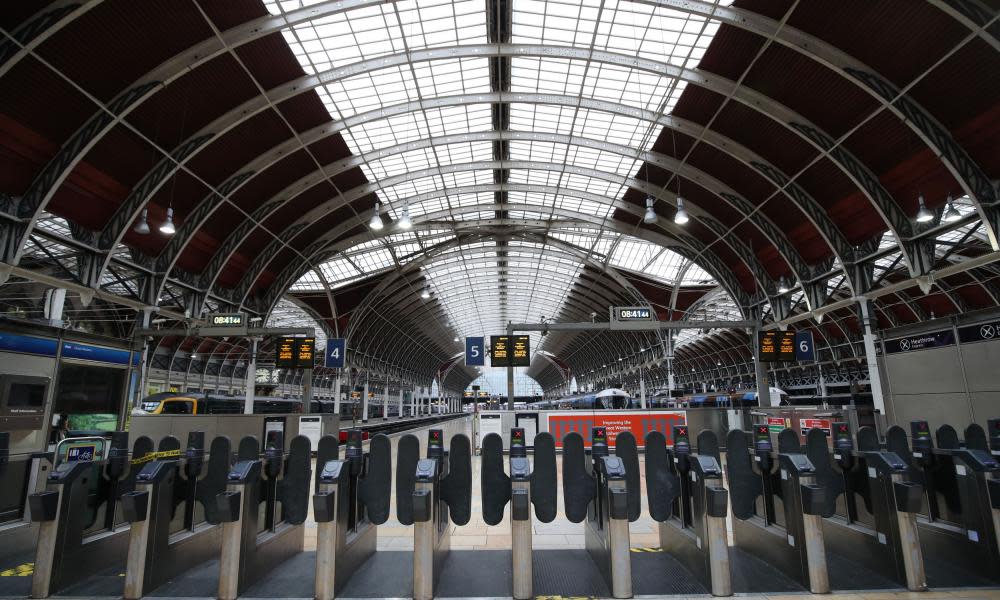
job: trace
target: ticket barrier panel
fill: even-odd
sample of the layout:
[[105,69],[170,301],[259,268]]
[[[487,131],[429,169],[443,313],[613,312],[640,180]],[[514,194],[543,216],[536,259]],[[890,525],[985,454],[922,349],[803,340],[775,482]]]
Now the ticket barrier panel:
[[443,564],[450,550],[450,522],[464,526],[471,519],[471,445],[468,437],[460,434],[452,437],[449,452],[444,450],[442,429],[431,429],[428,433],[427,459],[419,459],[419,441],[413,434],[402,436],[397,447],[396,494],[398,520],[405,525],[414,525],[413,578],[413,599],[428,600],[433,597]]
[[[970,424],[965,431],[965,443],[961,442],[955,429],[949,425],[938,427],[935,436],[938,443],[935,447],[926,421],[913,421],[911,425],[912,453],[899,452],[910,467],[920,475],[925,485],[926,517],[917,518],[921,548],[930,560],[951,564],[993,581],[1000,581],[1000,546],[996,524],[1000,521],[999,501],[995,483],[1000,477],[1000,461],[992,453],[986,431],[977,424]],[[993,431],[994,445],[1000,445],[1000,420],[991,420],[987,426]],[[890,442],[897,447],[905,443],[905,439],[898,439],[901,433],[894,431]]]
[[[767,425],[756,425],[754,429],[752,458],[747,434],[741,430],[732,430],[727,437],[727,470],[733,514],[734,544],[763,559],[806,587],[813,593],[829,593],[830,587],[821,515],[825,501],[825,489],[816,483],[816,470],[800,446],[797,432],[788,428],[778,435],[778,452],[776,457]],[[781,512],[777,511],[776,497],[781,499]]]
[[375,553],[377,545],[377,526],[386,522],[390,511],[391,473],[391,445],[387,436],[380,434],[370,439],[369,453],[362,450],[363,436],[361,430],[348,430],[345,460],[339,460],[339,439],[332,435],[323,436],[318,444],[316,492],[313,498],[314,518],[318,526],[315,584],[315,599],[330,600],[341,590],[356,569]]
[[534,441],[534,471],[528,460],[524,428],[512,428],[510,435],[510,475],[505,474],[503,466],[503,443],[499,434],[491,433],[484,438],[482,444],[481,482],[482,490],[483,518],[489,526],[501,523],[507,502],[511,503],[512,560],[512,594],[515,600],[527,600],[534,597],[532,582],[532,523],[529,506],[534,505],[535,517],[544,524],[553,521],[557,511],[557,488],[554,438],[547,432],[536,434]]
[[[285,457],[280,433],[273,432],[261,459],[257,439],[249,435],[241,440],[237,454],[237,461],[228,472],[226,489],[215,497],[218,519],[222,523],[219,582],[217,595],[220,600],[234,600],[251,585],[286,560],[304,549],[304,524],[308,511],[311,452],[309,438],[299,435],[289,445],[289,455]],[[260,523],[260,503],[264,503],[264,523]],[[281,515],[276,511],[279,500],[281,505]]]
[[[91,445],[78,439],[64,440],[69,447],[64,457],[57,447],[55,466],[46,479],[46,490],[29,495],[28,501],[32,520],[40,524],[31,590],[32,598],[48,597],[108,566],[124,562],[128,543],[127,528],[119,525],[116,518],[121,495],[131,489],[137,470],[128,468],[128,432],[113,432],[105,460],[100,460],[101,454],[95,452],[99,437]],[[154,451],[152,440],[144,436],[134,442],[132,457],[139,459]]]
[[656,431],[648,433],[645,438],[647,499],[650,515],[657,521],[661,548],[676,557],[716,596],[731,596],[732,592],[729,548],[726,533],[726,518],[728,511],[728,491],[722,486],[722,472],[718,452],[718,442],[714,432],[704,430],[698,437],[698,454],[692,454],[688,426],[673,427],[673,448],[667,449],[665,435]]
[[[861,427],[857,434],[857,451],[852,447],[847,422],[833,423],[834,447],[832,454],[828,449],[825,434],[819,430],[810,431],[807,446],[808,455],[814,463],[821,466],[818,470],[820,481],[830,484],[831,495],[861,496],[872,517],[872,526],[857,520],[857,516],[836,514],[836,498],[828,500],[823,508],[823,530],[827,546],[832,552],[853,558],[879,574],[904,586],[911,591],[921,591],[927,588],[924,566],[916,524],[916,516],[920,509],[924,486],[909,479],[909,467],[893,448],[900,448],[898,444],[889,443],[883,450],[873,427]],[[906,445],[905,432],[894,426],[887,431],[887,436],[897,439],[902,433],[902,443]]]
[[568,519],[573,523],[585,522],[585,541],[588,552],[597,565],[615,598],[632,598],[632,588],[629,523],[638,519],[640,511],[638,452],[635,438],[629,431],[617,434],[615,456],[609,455],[606,427],[593,427],[591,431],[591,449],[589,458],[585,452],[582,436],[574,432],[566,435],[563,440],[563,488],[565,512]]
[[[216,512],[216,496],[224,490],[231,461],[231,445],[228,438],[221,436],[213,440],[206,469],[204,432],[190,432],[183,456],[179,455],[179,442],[171,436],[161,441],[159,448],[160,454],[176,450],[178,457],[153,460],[145,463],[136,475],[135,490],[122,496],[123,513],[130,526],[124,596],[127,600],[138,599],[174,577],[217,556],[220,550],[221,530]],[[177,510],[182,511],[183,528],[178,533],[170,530]],[[197,519],[199,504],[205,519]]]

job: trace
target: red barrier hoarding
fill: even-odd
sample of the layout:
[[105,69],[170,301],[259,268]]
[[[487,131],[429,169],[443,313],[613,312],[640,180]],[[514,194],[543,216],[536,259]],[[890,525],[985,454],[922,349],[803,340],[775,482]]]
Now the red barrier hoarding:
[[591,427],[606,426],[609,446],[614,447],[617,434],[624,431],[632,431],[640,448],[644,445],[645,434],[652,431],[658,431],[664,434],[668,445],[672,443],[672,427],[686,424],[686,413],[681,411],[633,412],[625,411],[603,412],[566,411],[547,413],[548,431],[553,435],[557,449],[562,447],[562,438],[570,432],[579,433],[584,439],[585,446],[589,448]]

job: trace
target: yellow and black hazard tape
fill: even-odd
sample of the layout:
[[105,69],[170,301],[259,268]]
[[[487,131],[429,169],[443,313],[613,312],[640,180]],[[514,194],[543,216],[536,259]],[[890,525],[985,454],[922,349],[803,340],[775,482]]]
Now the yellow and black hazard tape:
[[631,552],[642,553],[656,553],[663,552],[663,549],[659,547],[631,547],[630,550]]
[[161,451],[148,453],[139,458],[132,459],[131,464],[135,465],[147,463],[153,460],[168,458],[180,458],[182,455],[180,449],[173,450]]
[[0,571],[0,577],[24,577],[31,576],[33,572],[34,563],[26,563],[16,567]]

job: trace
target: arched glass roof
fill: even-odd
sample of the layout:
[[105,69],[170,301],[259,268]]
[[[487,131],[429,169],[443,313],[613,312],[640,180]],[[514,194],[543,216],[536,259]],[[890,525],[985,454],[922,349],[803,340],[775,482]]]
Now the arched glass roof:
[[[494,183],[493,169],[475,169],[475,164],[497,159],[492,141],[461,141],[408,150],[401,146],[426,139],[496,131],[491,100],[435,108],[434,99],[499,91],[491,73],[489,51],[482,56],[396,64],[358,75],[339,77],[316,90],[334,121],[339,121],[405,103],[418,103],[408,111],[354,124],[340,131],[352,153],[365,158],[361,168],[369,181],[379,182],[394,175],[468,165],[459,171],[421,175],[393,185],[377,183],[379,199],[395,220],[404,205],[410,205],[411,217],[480,204],[492,204],[492,194],[449,193],[457,187]],[[626,66],[574,58],[511,57],[508,77],[499,90],[508,93],[509,123],[502,130],[571,135],[643,150],[649,149],[661,127],[647,120],[574,106],[519,102],[518,94],[545,94],[601,100],[658,114],[668,114],[686,85],[682,81]],[[387,3],[355,9],[283,29],[285,38],[306,73],[319,74],[364,60],[419,50],[491,43],[482,2],[474,0],[425,0]],[[698,64],[719,25],[700,16],[631,1],[550,2],[525,0],[513,3],[511,43],[583,47],[689,67]],[[526,192],[512,195],[509,201],[538,207],[532,219],[564,205],[583,205],[587,212],[605,219],[611,209],[561,193],[566,189],[603,195],[606,205],[622,197],[626,188],[620,179],[613,181],[564,171],[562,164],[625,177],[634,174],[641,163],[638,156],[556,142],[519,139],[510,141],[502,160],[529,161],[554,168],[510,168],[509,183],[551,186],[551,193]],[[314,4],[312,0],[265,0],[266,9],[276,15]],[[412,198],[436,190],[444,193],[420,203]],[[395,146],[399,151],[388,155],[370,156]],[[452,218],[466,220],[480,217],[467,212]]]

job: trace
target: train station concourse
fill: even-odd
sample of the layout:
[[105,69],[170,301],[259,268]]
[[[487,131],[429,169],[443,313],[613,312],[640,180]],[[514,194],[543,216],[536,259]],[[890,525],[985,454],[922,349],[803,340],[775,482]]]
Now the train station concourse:
[[0,0],[0,598],[120,599],[597,598],[1000,599],[1000,0]]

